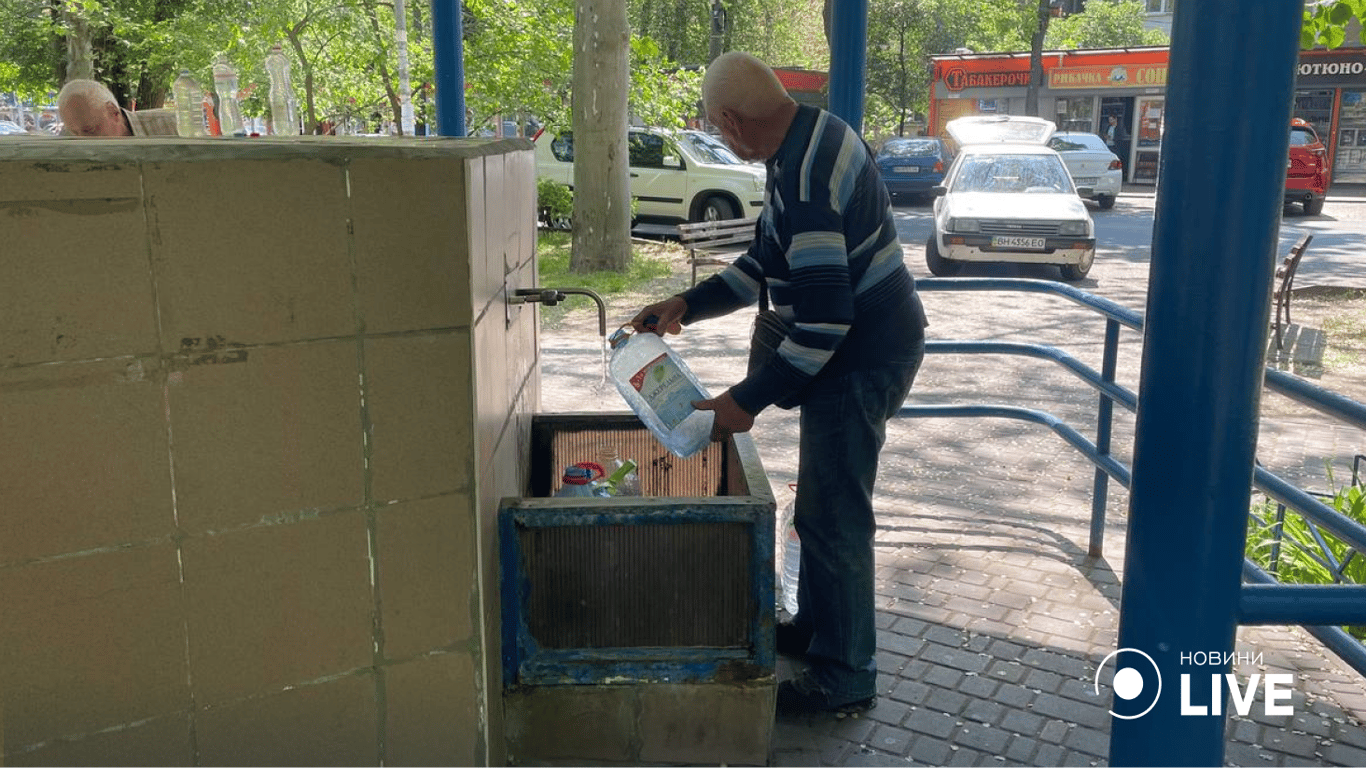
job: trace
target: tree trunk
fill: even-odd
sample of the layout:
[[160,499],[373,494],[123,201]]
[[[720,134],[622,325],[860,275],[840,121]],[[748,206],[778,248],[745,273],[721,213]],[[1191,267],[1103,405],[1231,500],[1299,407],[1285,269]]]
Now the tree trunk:
[[574,196],[571,271],[624,270],[630,261],[630,206],[627,139],[627,95],[629,88],[629,33],[625,0],[579,0],[575,11],[573,80]]
[[1031,116],[1039,116],[1039,91],[1043,83],[1042,49],[1048,26],[1051,12],[1049,0],[1038,0],[1037,22],[1031,42],[1030,77],[1026,95],[1025,114]]
[[66,80],[79,79],[94,79],[94,60],[90,27],[79,7],[71,3],[64,3],[62,13],[65,18],[67,43],[66,66]]

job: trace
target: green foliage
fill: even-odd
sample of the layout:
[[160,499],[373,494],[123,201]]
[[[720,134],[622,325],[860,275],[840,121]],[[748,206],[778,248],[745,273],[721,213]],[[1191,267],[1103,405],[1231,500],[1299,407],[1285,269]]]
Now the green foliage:
[[[1247,557],[1266,571],[1275,574],[1281,583],[1298,584],[1331,584],[1341,582],[1366,586],[1366,554],[1358,552],[1332,534],[1321,529],[1303,516],[1289,509],[1285,510],[1281,521],[1277,521],[1279,506],[1274,500],[1266,500],[1252,508],[1249,515],[1246,548]],[[1366,492],[1361,485],[1352,484],[1337,491],[1329,503],[1337,512],[1359,523],[1366,523]],[[1366,640],[1366,626],[1348,626],[1346,630],[1359,639]]]
[[[1310,49],[1321,46],[1332,50],[1341,46],[1346,42],[1345,28],[1354,19],[1361,21],[1366,18],[1366,0],[1327,0],[1323,2],[1313,2],[1306,5],[1301,33],[1301,49]],[[1362,24],[1361,43],[1366,45],[1366,24]]]
[[549,228],[566,230],[571,228],[573,205],[573,192],[569,187],[547,178],[540,178],[537,183],[537,208],[539,220]]
[[1088,3],[1083,13],[1051,20],[1043,48],[1050,50],[1066,50],[1154,45],[1166,45],[1170,42],[1166,33],[1153,29],[1144,29],[1145,5],[1138,0],[1120,0],[1116,2],[1096,1]]

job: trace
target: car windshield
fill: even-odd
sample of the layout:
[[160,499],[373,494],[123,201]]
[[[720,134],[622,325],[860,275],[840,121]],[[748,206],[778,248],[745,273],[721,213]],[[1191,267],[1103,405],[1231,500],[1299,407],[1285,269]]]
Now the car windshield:
[[1318,143],[1318,139],[1311,128],[1296,126],[1291,128],[1290,135],[1290,146],[1305,146]]
[[1086,133],[1073,133],[1061,135],[1054,135],[1046,145],[1058,152],[1077,151],[1097,151],[1108,152],[1109,148],[1098,135]]
[[737,156],[719,139],[713,138],[705,134],[686,133],[681,136],[694,151],[702,162],[717,164],[743,164],[742,160]]
[[890,139],[883,145],[878,154],[879,157],[891,157],[895,158],[908,157],[934,156],[938,154],[938,142],[927,139]]
[[1056,155],[1049,154],[1027,155],[983,155],[965,158],[950,188],[949,192],[1035,193],[1060,193],[1073,191],[1067,171]]

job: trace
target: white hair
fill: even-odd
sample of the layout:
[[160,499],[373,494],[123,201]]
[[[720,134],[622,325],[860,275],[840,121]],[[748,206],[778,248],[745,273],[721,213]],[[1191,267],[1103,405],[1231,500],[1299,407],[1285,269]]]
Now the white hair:
[[745,117],[764,117],[792,100],[772,69],[762,61],[748,53],[733,51],[721,55],[707,66],[702,85],[703,106],[708,115],[718,115],[722,109],[729,109]]
[[113,104],[117,107],[117,100],[109,89],[103,84],[93,80],[83,79],[74,79],[67,82],[61,89],[58,95],[57,101],[59,108],[74,99],[80,99],[92,106],[101,106],[105,104]]

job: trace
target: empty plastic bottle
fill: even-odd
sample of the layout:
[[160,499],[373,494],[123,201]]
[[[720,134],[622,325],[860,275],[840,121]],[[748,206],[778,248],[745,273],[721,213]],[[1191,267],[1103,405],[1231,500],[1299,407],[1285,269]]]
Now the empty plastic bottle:
[[598,448],[597,461],[608,475],[600,484],[606,486],[605,491],[599,495],[624,496],[641,496],[641,490],[638,468],[633,460],[620,458],[617,449],[610,443],[601,443]]
[[228,61],[226,55],[220,55],[213,66],[215,90],[218,96],[218,113],[222,136],[245,136],[246,132],[237,95],[238,91],[238,78],[235,70]]
[[265,66],[271,82],[269,96],[271,131],[272,135],[298,135],[298,130],[293,107],[293,92],[290,71],[290,62],[287,56],[283,53],[281,45],[276,43],[265,58]]
[[683,361],[664,340],[654,333],[634,334],[626,326],[613,333],[609,340],[612,350],[609,371],[616,386],[627,403],[659,442],[678,457],[686,458],[700,451],[709,443],[714,412],[697,410],[691,402],[710,398],[704,387]]
[[595,497],[593,482],[603,477],[602,467],[592,462],[582,462],[566,467],[562,476],[562,487],[556,492],[555,497]]
[[201,87],[191,75],[188,69],[182,69],[173,84],[173,91],[175,102],[175,111],[178,135],[182,137],[201,137],[207,135],[203,110],[204,95]]

